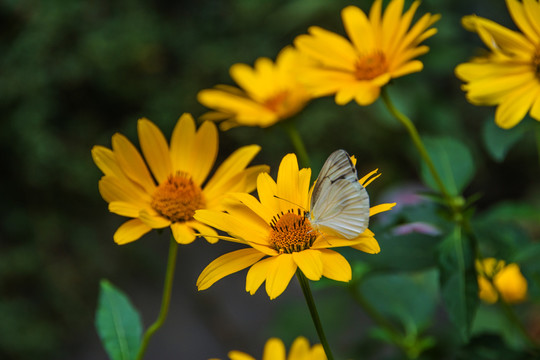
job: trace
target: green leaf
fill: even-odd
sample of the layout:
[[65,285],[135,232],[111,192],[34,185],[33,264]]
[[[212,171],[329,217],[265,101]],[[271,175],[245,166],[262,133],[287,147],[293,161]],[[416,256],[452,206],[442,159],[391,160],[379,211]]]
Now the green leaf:
[[517,143],[525,134],[527,130],[526,122],[523,122],[511,129],[506,130],[501,128],[496,125],[492,118],[489,118],[485,123],[483,129],[483,138],[485,146],[488,152],[494,160],[501,162],[505,159],[506,155],[513,145]]
[[403,328],[407,330],[411,335],[416,334],[431,324],[438,299],[437,273],[433,268],[432,270],[421,272],[401,274],[392,273],[372,274],[366,277],[360,284],[360,291],[369,303],[383,315],[395,319],[399,320]]
[[442,296],[450,319],[457,328],[461,337],[464,342],[468,340],[472,323],[478,304],[478,289],[473,252],[473,247],[471,243],[467,238],[463,237],[459,228],[456,228],[454,232],[444,239],[440,246],[438,255],[440,282]]
[[96,314],[95,324],[102,343],[106,350],[111,360],[128,360],[135,359],[141,343],[142,329],[142,324],[140,316],[127,297],[124,293],[115,287],[108,281],[103,279],[100,283],[100,293],[98,303],[98,308]]
[[[455,196],[459,195],[472,179],[475,171],[472,157],[467,147],[462,143],[451,138],[441,137],[428,137],[424,139],[424,144],[439,175],[443,183],[450,195]],[[434,190],[440,191],[426,163],[422,162],[421,173],[423,179],[426,184]]]

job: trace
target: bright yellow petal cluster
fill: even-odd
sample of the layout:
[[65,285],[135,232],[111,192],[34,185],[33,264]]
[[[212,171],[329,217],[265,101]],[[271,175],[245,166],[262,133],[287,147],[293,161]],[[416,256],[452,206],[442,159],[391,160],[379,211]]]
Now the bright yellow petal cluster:
[[237,126],[251,126],[268,127],[279,121],[290,117],[296,114],[304,108],[310,98],[303,85],[296,80],[296,69],[301,60],[297,51],[291,47],[286,47],[278,55],[275,63],[265,57],[257,59],[253,68],[245,64],[235,64],[230,69],[230,74],[241,89],[229,86],[219,85],[212,89],[206,89],[198,92],[198,102],[216,111],[205,113],[200,119],[219,121],[224,120],[220,126],[222,130]]
[[486,258],[481,261],[477,261],[476,266],[478,274],[479,296],[483,301],[491,304],[497,302],[499,295],[508,303],[517,303],[525,301],[527,297],[527,282],[522,274],[518,265],[514,263],[506,265],[504,261],[493,258]]
[[463,25],[466,29],[477,33],[490,51],[486,56],[478,57],[467,63],[461,64],[455,70],[457,76],[466,83],[461,87],[466,93],[468,101],[475,105],[497,105],[495,116],[495,122],[500,128],[509,129],[516,125],[529,113],[532,118],[540,121],[540,2],[536,0],[506,0],[510,15],[521,32],[510,30],[490,20],[475,16],[467,16],[463,18]]
[[[326,360],[327,358],[323,348],[321,344],[317,344],[312,347],[310,347],[309,341],[304,337],[301,336],[296,338],[291,346],[288,357],[287,355],[284,343],[279,338],[270,338],[266,343],[264,349],[262,360]],[[230,360],[256,360],[255,358],[245,353],[238,351],[231,351],[227,354]]]
[[[351,267],[343,256],[330,248],[347,246],[369,253],[377,253],[381,250],[372,232],[368,229],[355,239],[349,240],[318,232],[313,229],[305,215],[309,205],[311,169],[307,168],[299,170],[296,154],[288,154],[283,159],[279,167],[277,181],[273,180],[268,173],[261,173],[257,179],[258,201],[254,196],[244,193],[232,194],[224,204],[226,212],[211,210],[198,210],[194,217],[201,222],[226,232],[233,237],[229,240],[249,245],[250,247],[228,253],[216,259],[205,268],[197,280],[198,290],[206,289],[223,277],[249,267],[246,282],[246,291],[254,294],[261,285],[266,281],[266,291],[270,298],[274,299],[284,291],[298,268],[311,280],[319,280],[322,276],[339,281],[348,282],[351,278]],[[396,204],[383,204],[371,208],[370,215],[391,209]],[[367,177],[361,180],[364,185],[370,182],[372,177]]]
[[[94,146],[92,150],[93,160],[104,174],[99,183],[99,189],[103,199],[109,203],[109,210],[114,213],[131,218],[117,229],[114,235],[114,241],[119,244],[125,244],[136,240],[153,229],[170,227],[173,235],[178,243],[187,244],[194,240],[197,232],[207,235],[217,235],[216,231],[192,218],[195,211],[202,208],[218,210],[222,209],[221,202],[227,192],[254,191],[257,174],[270,170],[266,165],[246,167],[260,150],[258,145],[245,146],[234,152],[216,171],[213,177],[203,186],[214,164],[218,150],[218,134],[216,126],[210,122],[206,122],[197,130],[192,116],[184,113],[175,126],[169,146],[164,136],[157,126],[147,119],[139,119],[138,124],[138,134],[144,159],[135,147],[125,136],[118,133],[112,136],[112,150],[102,146]],[[214,242],[218,239],[214,237],[208,237],[207,241]]]
[[440,15],[425,14],[412,26],[413,17],[420,3],[416,0],[407,11],[403,14],[404,0],[392,0],[382,15],[382,0],[375,0],[368,16],[361,10],[353,5],[342,9],[342,20],[349,40],[337,34],[315,26],[309,28],[309,35],[299,35],[293,43],[299,51],[312,59],[313,63],[299,70],[300,77],[314,97],[325,96],[335,94],[335,102],[341,106],[354,100],[360,105],[369,105],[377,99],[380,93],[380,88],[392,79],[423,70],[423,64],[415,58],[429,51],[429,47],[419,44],[436,33],[436,29],[429,27],[439,19]]

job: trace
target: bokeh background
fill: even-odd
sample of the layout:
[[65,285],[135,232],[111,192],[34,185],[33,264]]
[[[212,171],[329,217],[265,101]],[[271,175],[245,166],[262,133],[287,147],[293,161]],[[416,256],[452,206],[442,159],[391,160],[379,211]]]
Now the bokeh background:
[[[147,327],[158,314],[168,246],[168,233],[154,233],[121,248],[111,238],[122,218],[109,212],[96,187],[101,174],[91,160],[90,149],[97,144],[109,147],[111,135],[120,131],[137,144],[136,121],[143,116],[153,120],[168,137],[183,111],[199,116],[206,111],[196,100],[197,91],[221,83],[233,85],[227,69],[236,62],[251,64],[261,55],[274,59],[278,51],[313,24],[344,34],[339,11],[350,3],[369,11],[371,0],[275,0],[269,1],[235,0],[167,1],[120,0],[116,1],[6,0],[0,1],[0,143],[2,158],[0,253],[0,359],[106,359],[93,325],[100,279],[106,278],[126,292],[140,312]],[[480,40],[460,27],[461,16],[475,13],[514,28],[503,0],[424,0],[417,13],[442,13],[437,35],[425,42],[432,50],[421,58],[425,66],[422,72],[395,80],[389,92],[402,111],[414,120],[422,135],[446,135],[463,141],[472,151],[478,172],[465,194],[481,193],[479,211],[504,199],[539,204],[538,163],[532,136],[524,136],[501,163],[491,158],[482,140],[487,123],[492,123],[494,108],[478,108],[467,103],[452,69],[479,52]],[[147,359],[188,359],[225,358],[228,350],[239,349],[259,357],[267,337],[279,336],[289,345],[294,337],[305,334],[312,342],[318,342],[296,281],[279,299],[270,302],[262,288],[254,297],[244,292],[245,271],[229,277],[199,294],[194,284],[200,271],[216,256],[237,247],[221,242],[213,247],[201,240],[180,248],[170,315],[164,327],[152,338]],[[419,159],[406,133],[378,102],[363,109],[355,104],[339,107],[329,97],[313,101],[296,120],[317,173],[323,160],[338,147],[357,155],[359,174],[378,168],[384,175],[368,188],[373,204],[392,200],[390,193],[419,185]],[[316,294],[324,324],[331,328],[330,343],[350,355],[360,351],[373,358],[391,358],[396,354],[368,334],[371,322],[341,289],[322,288]],[[220,161],[239,146],[258,142],[263,149],[254,162],[270,164],[274,175],[282,156],[294,150],[281,127],[267,129],[239,128],[220,134]],[[434,311],[434,330],[444,332],[450,325],[440,305]],[[453,357],[444,350],[453,344],[441,344],[430,358]],[[382,254],[394,245],[391,235],[382,245]],[[436,285],[425,294],[436,298]],[[384,231],[384,220],[373,225]],[[436,284],[436,273],[426,275]]]

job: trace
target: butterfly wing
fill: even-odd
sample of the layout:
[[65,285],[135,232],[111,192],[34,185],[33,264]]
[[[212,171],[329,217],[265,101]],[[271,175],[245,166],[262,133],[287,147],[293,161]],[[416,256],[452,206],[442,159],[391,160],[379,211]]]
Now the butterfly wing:
[[345,150],[338,150],[331,154],[323,166],[313,190],[311,201],[310,219],[314,227],[326,233],[340,236],[348,239],[352,239],[363,233],[368,226],[369,218],[369,197],[366,190],[358,181],[355,168]]

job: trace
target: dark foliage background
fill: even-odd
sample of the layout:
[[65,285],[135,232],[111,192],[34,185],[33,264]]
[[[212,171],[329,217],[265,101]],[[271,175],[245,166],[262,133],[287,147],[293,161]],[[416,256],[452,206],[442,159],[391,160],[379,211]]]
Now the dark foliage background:
[[[0,271],[0,359],[93,359],[106,357],[93,326],[99,279],[107,278],[123,289],[141,311],[146,327],[158,314],[168,234],[151,234],[130,245],[119,247],[112,242],[112,234],[123,219],[109,212],[96,187],[101,174],[92,161],[89,150],[96,144],[109,146],[112,134],[120,131],[136,143],[136,120],[146,116],[160,126],[168,137],[178,117],[185,111],[199,117],[205,110],[195,99],[198,91],[218,83],[232,84],[227,70],[235,62],[253,63],[258,56],[275,57],[281,48],[315,24],[343,34],[339,10],[352,3],[368,11],[372,1],[317,0],[267,1],[238,0],[170,1],[122,0],[118,1],[6,0],[0,1],[0,144],[2,156]],[[418,12],[442,13],[437,35],[426,42],[432,50],[422,58],[425,70],[395,81],[390,91],[398,106],[414,120],[423,135],[446,135],[460,139],[472,148],[477,169],[476,177],[466,194],[480,192],[483,196],[477,207],[486,209],[501,199],[521,200],[539,204],[538,169],[532,136],[525,136],[518,146],[511,149],[503,163],[493,160],[484,147],[482,135],[485,122],[492,121],[494,108],[476,108],[466,102],[452,69],[476,53],[481,42],[460,27],[460,17],[475,13],[513,27],[502,0],[424,0]],[[229,349],[240,349],[258,356],[267,337],[280,335],[274,317],[278,313],[292,323],[310,322],[296,284],[278,300],[269,302],[263,290],[253,297],[243,291],[244,275],[237,274],[198,294],[194,282],[202,269],[219,254],[233,248],[229,243],[211,247],[201,241],[181,249],[170,317],[149,347],[148,358],[165,359],[223,357]],[[384,176],[369,188],[373,202],[381,202],[385,191],[405,183],[418,182],[419,160],[405,131],[388,114],[379,102],[365,109],[353,104],[338,108],[330,97],[314,101],[301,115],[297,124],[316,167],[336,148],[344,148],[358,157],[360,174],[378,167]],[[294,150],[282,130],[278,127],[269,129],[239,128],[220,134],[220,160],[240,146],[256,142],[264,147],[256,162],[270,164],[274,172],[283,155]],[[351,310],[357,328],[335,341],[347,343],[363,334],[369,322],[359,310]],[[345,316],[352,304],[329,303],[322,308],[328,320]],[[367,340],[357,346],[370,348]],[[313,341],[318,341],[312,332],[307,335]]]

